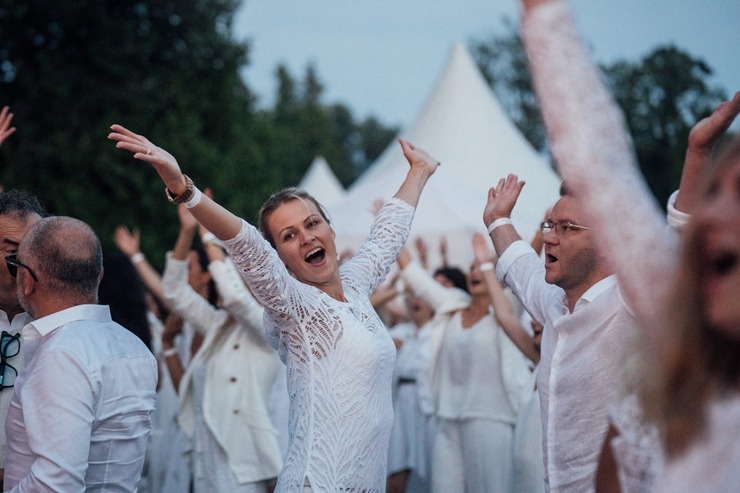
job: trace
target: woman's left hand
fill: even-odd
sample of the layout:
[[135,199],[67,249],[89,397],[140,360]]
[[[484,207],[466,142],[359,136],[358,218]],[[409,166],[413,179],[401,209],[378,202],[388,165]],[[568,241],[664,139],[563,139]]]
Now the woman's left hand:
[[404,154],[412,169],[417,169],[426,172],[430,177],[440,165],[440,162],[424,150],[403,139],[398,139]]

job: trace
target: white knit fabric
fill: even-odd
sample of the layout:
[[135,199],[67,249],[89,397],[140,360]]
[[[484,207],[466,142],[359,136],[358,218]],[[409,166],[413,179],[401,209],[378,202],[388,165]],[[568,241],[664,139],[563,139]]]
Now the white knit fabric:
[[369,302],[369,295],[385,278],[408,236],[414,209],[400,199],[391,199],[379,212],[367,242],[339,269],[347,302],[337,301],[316,288],[299,282],[290,275],[272,247],[262,238],[254,227],[245,222],[239,234],[225,245],[255,296],[265,308],[265,329],[269,340],[287,366],[290,399],[289,444],[284,467],[278,479],[277,492],[301,492],[307,482],[315,493],[347,491],[378,493],[385,490],[387,448],[392,421],[391,382],[396,350],[386,329]]

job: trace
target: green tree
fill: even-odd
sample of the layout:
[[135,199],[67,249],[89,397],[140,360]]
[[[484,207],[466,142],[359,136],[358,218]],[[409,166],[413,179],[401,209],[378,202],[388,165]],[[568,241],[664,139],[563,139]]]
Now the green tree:
[[[678,187],[689,131],[693,124],[710,113],[726,96],[726,91],[711,83],[712,71],[706,62],[674,46],[657,47],[639,61],[622,60],[601,67],[606,82],[623,112],[634,143],[639,165],[652,191],[660,203],[664,204],[671,192]],[[513,121],[535,148],[541,151],[545,149],[545,132],[534,94],[523,48],[515,28],[508,22],[505,34],[493,34],[489,39],[472,43],[472,51],[479,67]]]
[[[107,247],[116,224],[141,225],[144,230],[144,247],[159,252],[170,245],[176,232],[175,210],[162,201],[162,188],[146,166],[117,150],[105,137],[109,124],[117,122],[142,132],[174,153],[197,182],[206,184],[212,176],[227,176],[231,183],[249,183],[249,171],[265,166],[251,136],[260,132],[260,121],[251,118],[253,98],[239,75],[239,68],[246,63],[247,45],[233,42],[230,25],[239,0],[191,0],[156,2],[121,0],[56,2],[47,0],[24,1],[0,0],[0,30],[4,37],[0,57],[0,95],[12,107],[19,130],[1,151],[0,184],[36,191],[53,212],[76,216],[92,224]],[[261,199],[245,193],[249,200],[224,197],[226,204],[234,203],[241,208],[255,208]],[[224,188],[224,194],[244,192],[233,186]]]
[[664,204],[671,192],[677,188],[680,177],[687,145],[688,134],[694,123],[711,113],[718,104],[727,97],[725,91],[710,84],[711,68],[703,61],[674,46],[666,46],[654,49],[636,64],[620,61],[602,68],[613,93],[624,114],[633,139],[640,167],[650,187],[660,202]]

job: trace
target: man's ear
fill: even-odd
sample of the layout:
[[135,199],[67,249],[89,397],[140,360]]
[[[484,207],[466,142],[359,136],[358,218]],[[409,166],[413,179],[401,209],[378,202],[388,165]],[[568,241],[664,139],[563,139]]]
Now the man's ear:
[[36,286],[36,282],[27,270],[28,269],[19,269],[19,275],[23,275],[24,279],[22,285],[24,296],[29,297],[35,290]]

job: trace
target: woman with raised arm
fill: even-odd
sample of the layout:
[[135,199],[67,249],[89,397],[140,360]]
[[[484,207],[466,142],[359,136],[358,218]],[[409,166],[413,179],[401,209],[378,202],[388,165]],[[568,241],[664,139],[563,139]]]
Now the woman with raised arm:
[[335,234],[322,208],[312,196],[300,190],[286,189],[275,194],[262,206],[258,230],[202,194],[182,172],[175,158],[143,137],[115,124],[109,136],[119,148],[133,152],[135,158],[152,165],[165,183],[170,200],[185,204],[197,220],[223,242],[253,293],[265,309],[264,325],[269,340],[287,366],[290,400],[289,447],[276,488],[277,492],[382,492],[385,488],[388,441],[392,422],[391,382],[395,353],[393,342],[369,302],[369,295],[384,279],[408,236],[415,207],[426,182],[439,163],[424,151],[405,141],[399,141],[411,168],[396,194],[381,210],[364,245],[342,267],[338,265]]
[[740,481],[740,443],[730,431],[740,428],[740,305],[737,301],[740,290],[740,146],[737,136],[714,158],[715,164],[709,169],[711,151],[740,110],[740,93],[694,127],[690,135],[680,189],[668,202],[669,224],[684,231],[680,236],[668,229],[638,170],[623,118],[586,51],[564,0],[524,0],[523,38],[554,155],[565,180],[587,207],[585,212],[603,255],[611,261],[628,302],[644,329],[640,346],[652,350],[649,367],[638,381],[640,401],[648,419],[657,426],[666,456],[661,470],[649,469],[656,491],[734,491]]

